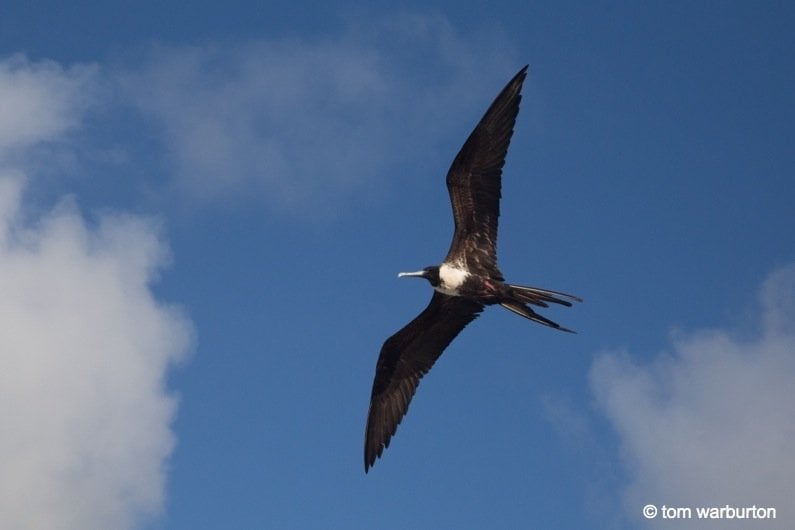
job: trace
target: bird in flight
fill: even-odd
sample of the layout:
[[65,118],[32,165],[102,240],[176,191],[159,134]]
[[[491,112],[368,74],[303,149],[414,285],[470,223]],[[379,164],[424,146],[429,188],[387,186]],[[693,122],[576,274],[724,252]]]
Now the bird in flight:
[[424,278],[429,281],[434,290],[430,303],[415,319],[385,341],[380,351],[373,384],[365,434],[364,462],[366,473],[388,445],[404,415],[420,381],[451,342],[488,305],[499,305],[530,320],[561,331],[572,332],[539,314],[529,306],[546,307],[551,303],[569,306],[582,300],[575,296],[556,291],[506,283],[497,265],[496,248],[502,170],[519,108],[522,86],[528,69],[525,65],[498,95],[456,156],[447,174],[446,180],[453,211],[455,228],[451,246],[444,261],[439,266],[430,266],[416,272],[402,272],[397,276]]

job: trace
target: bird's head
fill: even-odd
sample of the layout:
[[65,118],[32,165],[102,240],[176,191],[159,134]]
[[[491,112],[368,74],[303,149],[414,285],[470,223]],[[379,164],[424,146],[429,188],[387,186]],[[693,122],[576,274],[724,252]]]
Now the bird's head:
[[440,284],[439,267],[437,266],[429,266],[419,271],[413,272],[400,272],[397,277],[411,277],[424,278],[429,281],[431,285],[435,287]]

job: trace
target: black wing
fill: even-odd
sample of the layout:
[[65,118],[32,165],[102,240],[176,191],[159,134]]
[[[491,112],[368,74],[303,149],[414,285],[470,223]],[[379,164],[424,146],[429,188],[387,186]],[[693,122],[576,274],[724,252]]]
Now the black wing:
[[526,76],[527,66],[524,66],[506,86],[490,106],[455,158],[448,172],[446,179],[455,221],[455,230],[452,243],[445,262],[462,262],[470,270],[487,273],[496,278],[503,279],[497,266],[496,250],[502,170],[519,108],[522,84]]
[[421,378],[428,372],[447,346],[468,323],[475,319],[483,308],[482,304],[459,297],[454,297],[435,292],[426,309],[407,325],[387,340],[382,347],[376,367],[365,435],[365,472],[370,468],[388,445],[408,407]]

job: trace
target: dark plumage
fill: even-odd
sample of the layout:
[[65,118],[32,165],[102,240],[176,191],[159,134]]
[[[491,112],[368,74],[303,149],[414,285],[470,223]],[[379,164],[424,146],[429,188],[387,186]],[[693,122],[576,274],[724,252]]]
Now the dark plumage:
[[505,283],[497,264],[496,249],[502,169],[518,112],[522,85],[528,68],[524,66],[499,94],[468,138],[452,163],[446,180],[454,215],[455,229],[451,245],[443,264],[412,273],[402,273],[398,276],[424,277],[436,289],[427,308],[402,329],[386,340],[379,355],[372,391],[365,436],[365,472],[380,457],[407,411],[420,379],[427,373],[444,350],[465,326],[475,319],[486,305],[498,304],[528,319],[562,331],[571,331],[535,312],[528,304],[546,308],[550,302],[568,306],[580,298],[560,292]]

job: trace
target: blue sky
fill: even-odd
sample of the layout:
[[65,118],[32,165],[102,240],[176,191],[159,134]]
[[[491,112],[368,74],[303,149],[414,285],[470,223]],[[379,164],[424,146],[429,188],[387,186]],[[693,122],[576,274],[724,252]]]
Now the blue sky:
[[[247,3],[107,3],[5,2],[0,13],[0,308],[5,330],[0,338],[0,469],[0,527],[40,529],[389,528],[698,528],[698,520],[644,519],[642,507],[760,506],[777,508],[777,518],[737,528],[791,528],[791,493],[795,487],[795,415],[790,391],[795,383],[795,116],[794,9],[786,3],[444,3]],[[382,342],[424,308],[432,292],[424,282],[396,279],[396,273],[440,262],[453,228],[443,176],[460,146],[498,91],[524,64],[530,64],[522,104],[504,173],[499,259],[508,280],[576,293],[585,303],[544,313],[578,334],[556,333],[493,307],[458,337],[423,382],[395,439],[367,476],[362,469],[363,430],[376,360]]]

